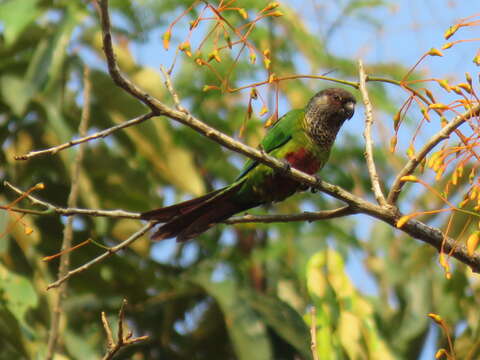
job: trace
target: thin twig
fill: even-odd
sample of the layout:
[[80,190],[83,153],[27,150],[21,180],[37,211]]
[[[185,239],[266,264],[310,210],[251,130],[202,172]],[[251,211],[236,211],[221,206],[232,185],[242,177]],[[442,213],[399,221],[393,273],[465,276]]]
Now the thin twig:
[[456,130],[460,126],[472,117],[480,115],[480,105],[478,105],[457,116],[451,121],[441,130],[430,138],[430,139],[422,148],[419,152],[412,157],[398,174],[394,181],[387,198],[387,202],[392,205],[395,204],[405,183],[401,180],[403,176],[411,175],[417,167],[429,153],[432,149],[442,141],[449,138],[450,134]]
[[102,324],[104,328],[107,338],[107,349],[110,349],[114,347],[115,345],[115,341],[114,343],[112,331],[109,324],[107,319],[106,314],[103,310],[101,313],[101,318]]
[[62,216],[81,215],[96,216],[100,217],[123,218],[140,219],[140,214],[121,210],[108,210],[92,209],[70,208],[65,208],[59,207],[39,199],[19,189],[7,181],[4,181],[4,185],[8,187],[18,194],[24,196],[28,199],[35,205],[41,205],[47,209],[43,211],[37,211],[28,209],[14,208],[0,207],[1,208],[10,211],[21,213],[40,215],[44,215],[50,213],[55,213]]
[[360,90],[365,108],[365,128],[364,132],[365,144],[365,154],[366,162],[372,186],[373,193],[378,204],[382,205],[382,206],[386,204],[386,200],[380,185],[379,177],[377,172],[373,154],[373,143],[371,129],[373,122],[373,114],[372,107],[366,85],[367,76],[364,70],[363,62],[360,58],[358,61],[360,84],[359,90]]
[[118,327],[117,342],[115,342],[113,338],[112,331],[108,322],[105,312],[101,312],[101,320],[107,336],[107,351],[102,360],[106,360],[113,359],[114,355],[119,351],[124,348],[128,346],[148,339],[148,336],[134,337],[132,332],[128,331],[126,336],[124,336],[125,318],[125,306],[127,305],[127,301],[128,300],[124,299],[120,308],[118,318]]
[[161,64],[160,69],[164,77],[164,82],[167,89],[171,95],[174,102],[177,110],[182,111],[180,112],[188,113],[188,110],[182,106],[179,97],[178,93],[175,90],[172,84],[170,73],[165,69],[163,65],[162,66]]
[[316,321],[316,310],[315,306],[312,306],[310,311],[311,313],[311,324],[310,328],[311,344],[311,351],[313,356],[313,360],[319,360],[318,356],[317,347],[317,336],[316,332],[317,328]]
[[310,222],[319,220],[323,220],[347,216],[357,213],[354,209],[349,206],[345,206],[343,207],[331,210],[327,210],[316,212],[305,212],[297,214],[286,214],[264,215],[252,215],[248,214],[241,216],[236,216],[224,221],[226,224],[249,223],[264,223],[287,222],[307,221]]
[[74,269],[69,271],[66,275],[56,281],[52,283],[47,286],[47,290],[58,287],[64,282],[74,275],[78,274],[88,269],[94,265],[100,262],[114,254],[120,250],[128,246],[149,231],[155,224],[154,222],[150,222],[133,234],[124,241],[117,245],[111,248],[102,254],[86,263]]
[[[48,342],[46,360],[53,359],[56,352],[60,330],[60,322],[62,315],[62,307],[63,299],[66,294],[66,282],[59,287],[57,292],[54,296],[53,302],[53,306],[51,314],[51,322]],[[64,229],[59,268],[57,277],[62,278],[68,272],[70,261],[70,252],[65,250],[71,248],[73,237],[73,216],[68,216]],[[77,203],[79,191],[79,184],[78,180],[80,175],[82,161],[84,156],[85,144],[81,144],[77,153],[71,171],[71,187],[67,202],[67,207],[75,207]],[[90,103],[91,83],[89,77],[89,67],[84,67],[83,80],[84,87],[83,96],[83,105],[81,119],[79,126],[79,135],[84,137],[87,130],[90,117]]]
[[78,139],[69,141],[69,142],[46,149],[33,151],[23,155],[14,156],[15,160],[27,160],[33,157],[40,156],[38,155],[56,154],[57,152],[76,145],[100,138],[104,138],[116,131],[138,124],[155,116],[154,112],[150,112],[112,127]]

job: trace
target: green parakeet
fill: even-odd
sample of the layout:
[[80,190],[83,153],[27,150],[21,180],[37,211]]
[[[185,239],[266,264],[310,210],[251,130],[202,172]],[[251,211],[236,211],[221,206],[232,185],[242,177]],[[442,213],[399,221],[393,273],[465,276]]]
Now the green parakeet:
[[[283,200],[306,186],[269,167],[249,159],[235,181],[230,185],[197,198],[174,205],[142,213],[141,218],[165,223],[157,229],[151,239],[158,240],[174,237],[179,241],[186,241],[204,232],[217,223],[221,222],[235,214],[260,205]],[[279,119],[269,130],[260,145],[269,155],[284,160],[286,164],[311,175],[316,174],[326,163],[338,132],[345,121],[353,116],[356,100],[350,92],[339,88],[327,88],[314,95],[304,109],[292,110]]]

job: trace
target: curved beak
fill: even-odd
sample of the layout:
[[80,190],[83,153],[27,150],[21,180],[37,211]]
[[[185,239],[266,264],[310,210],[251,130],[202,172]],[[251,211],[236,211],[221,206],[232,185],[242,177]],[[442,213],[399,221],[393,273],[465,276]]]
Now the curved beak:
[[349,119],[353,116],[355,108],[355,102],[351,101],[350,101],[346,103],[345,102],[344,107],[345,111],[348,119]]

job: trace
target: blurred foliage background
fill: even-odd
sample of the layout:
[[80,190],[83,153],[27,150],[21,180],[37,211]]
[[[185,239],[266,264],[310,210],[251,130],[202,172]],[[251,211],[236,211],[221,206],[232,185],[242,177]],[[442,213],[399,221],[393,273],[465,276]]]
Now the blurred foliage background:
[[[439,313],[449,325],[458,360],[479,358],[479,282],[462,263],[452,263],[452,279],[447,281],[433,249],[363,215],[310,223],[220,225],[188,244],[175,244],[173,240],[153,244],[146,236],[136,241],[131,247],[68,281],[56,359],[96,359],[105,353],[105,337],[99,315],[104,310],[114,323],[122,298],[128,298],[127,319],[135,335],[150,335],[148,340],[130,347],[115,358],[122,359],[310,359],[309,306],[317,307],[317,348],[320,359],[416,359],[447,345],[445,335],[426,317],[429,312]],[[25,190],[42,181],[46,188],[35,195],[60,207],[66,204],[71,182],[70,170],[77,148],[21,162],[13,156],[59,144],[76,137],[82,109],[82,74],[84,66],[91,67],[91,114],[89,134],[143,114],[147,109],[114,85],[104,64],[98,16],[93,2],[74,0],[4,0],[0,2],[0,177]],[[79,207],[143,211],[189,198],[233,181],[244,159],[166,118],[156,118],[87,145],[81,176]],[[42,257],[59,252],[65,219],[55,215],[25,216],[19,222],[14,214],[2,210],[0,218],[0,359],[43,359],[46,353],[54,289],[47,292],[45,287],[57,277],[58,259],[43,263]],[[380,8],[394,15],[394,8],[410,2],[347,0],[336,6],[320,0],[303,4],[321,15],[315,29],[289,1],[279,6],[284,16],[260,20],[248,39],[260,50],[271,49],[271,70],[279,76],[290,74],[320,74],[334,70],[333,77],[357,79],[356,59],[333,34],[347,34],[366,27],[377,33],[388,19],[373,15]],[[112,0],[110,5],[119,66],[134,83],[163,101],[170,102],[157,66],[170,63],[176,46],[186,39],[189,21],[195,19],[202,7],[198,5],[173,27],[170,52],[163,50],[161,35],[192,1]],[[212,72],[180,54],[172,76],[183,103],[204,122],[236,137],[245,119],[249,92],[201,91],[204,86],[219,83]],[[359,195],[372,199],[363,155],[362,106],[343,132],[321,177]],[[379,117],[384,120],[377,128],[377,165],[386,184],[402,166],[406,155],[388,153],[392,117],[401,102],[401,96],[377,82],[368,86]],[[107,246],[119,243],[143,225],[135,220],[76,216],[74,222],[74,244],[91,237]],[[279,113],[304,105],[308,98],[327,83],[311,80],[297,80],[280,83]],[[305,193],[266,209],[270,213],[293,213],[333,208],[340,204],[324,195]],[[248,53],[240,57],[229,77],[232,88],[267,78],[259,52],[256,64],[249,63]],[[368,73],[400,79],[413,63],[380,59],[369,60]],[[246,124],[242,140],[255,147],[265,132],[263,118],[258,116],[261,105],[254,104],[254,116]],[[92,244],[72,252],[72,269],[104,252]],[[407,208],[435,201],[428,192],[417,191],[403,195],[409,202]],[[246,0],[233,3],[253,18],[267,3]],[[222,53],[222,63],[211,63],[219,74],[226,74],[233,66],[234,51]],[[273,88],[260,89],[271,114],[276,106]],[[214,22],[196,30],[191,47],[201,41]],[[2,186],[0,201],[7,205],[17,196]],[[225,15],[236,26],[245,21],[236,10]],[[148,46],[148,59],[139,59],[132,50]],[[441,227],[445,219],[431,217],[430,221]],[[213,44],[206,42],[206,54]],[[25,226],[34,230],[27,236]]]

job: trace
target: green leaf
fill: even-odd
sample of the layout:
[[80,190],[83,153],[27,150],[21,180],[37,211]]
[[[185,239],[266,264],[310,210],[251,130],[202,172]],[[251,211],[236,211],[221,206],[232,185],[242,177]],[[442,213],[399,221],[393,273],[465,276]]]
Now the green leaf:
[[50,88],[57,82],[64,70],[64,63],[69,42],[74,29],[81,21],[84,17],[84,14],[73,2],[65,12],[61,22],[55,30],[54,36],[46,38],[36,47],[34,54],[30,62],[24,79],[33,86],[35,92]]
[[34,92],[34,89],[29,82],[21,78],[14,75],[7,74],[0,77],[0,91],[3,98],[2,100],[10,107],[13,114],[20,117],[20,116],[24,115],[25,110]]
[[207,264],[201,264],[191,276],[191,280],[203,288],[211,296],[215,299],[224,313],[226,326],[233,344],[237,358],[241,360],[249,360],[253,359],[260,360],[264,359],[267,360],[272,359],[272,352],[265,325],[249,305],[247,299],[238,284],[232,279],[220,282],[211,282],[212,268]]
[[298,350],[304,358],[311,358],[310,343],[310,335],[309,330],[302,318],[292,307],[278,298],[262,294],[250,292],[246,297],[250,306],[260,314],[265,322],[272,328],[285,340]]
[[22,32],[32,21],[38,17],[40,12],[37,6],[38,0],[9,0],[0,5],[0,20],[4,25],[4,35],[5,43],[7,47],[14,43]]
[[4,305],[0,305],[0,354],[2,359],[28,359],[28,355],[25,348],[18,321],[9,310]]
[[2,298],[10,312],[14,315],[18,322],[28,331],[32,331],[25,317],[28,310],[37,306],[38,302],[38,297],[36,292],[30,281],[26,278],[12,272],[1,264],[0,265],[0,289],[2,292]]

